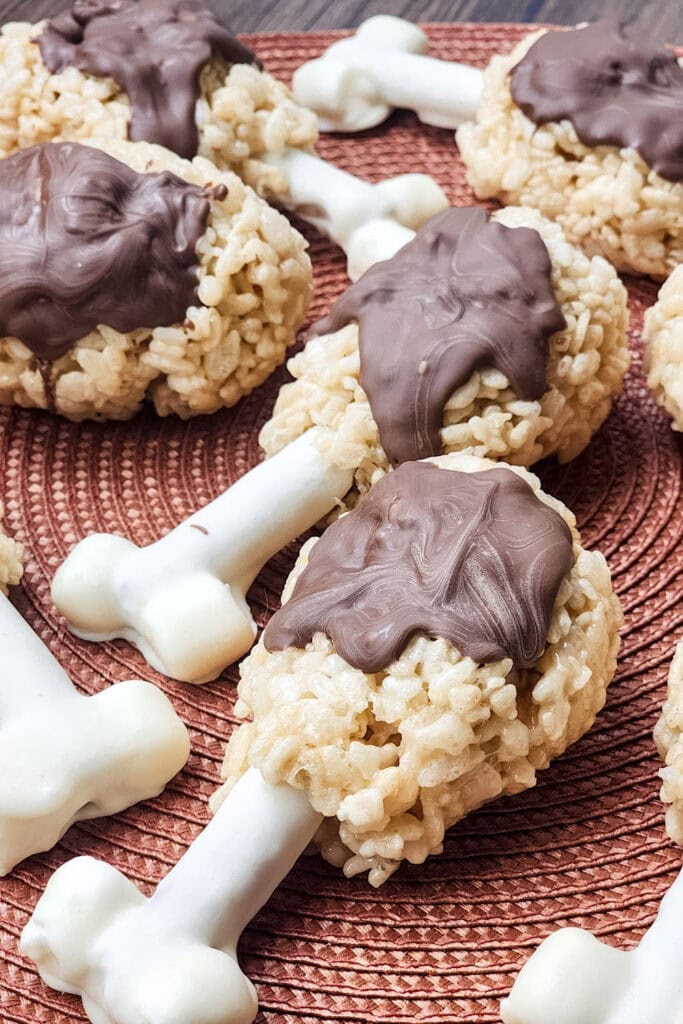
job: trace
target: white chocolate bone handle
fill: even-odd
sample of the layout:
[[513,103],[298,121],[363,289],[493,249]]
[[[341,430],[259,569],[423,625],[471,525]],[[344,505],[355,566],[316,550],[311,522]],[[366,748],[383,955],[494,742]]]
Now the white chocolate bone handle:
[[282,785],[272,786],[253,768],[233,788],[219,811],[148,900],[115,868],[90,858],[76,858],[55,872],[21,938],[22,951],[35,961],[44,980],[54,988],[82,996],[84,1007],[94,1024],[249,1024],[257,1012],[257,999],[252,985],[239,968],[235,949],[243,928],[264,904],[316,832],[322,817],[313,811],[304,792]]
[[150,664],[164,674],[189,682],[202,683],[217,677],[224,668],[252,647],[256,630],[245,596],[260,569],[272,556],[327,514],[352,485],[352,471],[341,470],[322,457],[315,445],[316,432],[312,429],[272,458],[252,469],[228,490],[156,543],[141,549],[118,535],[94,534],[78,544],[55,575],[52,597],[76,634],[88,640],[108,640],[119,636],[135,643]]
[[364,181],[313,155],[299,150],[287,150],[282,153],[269,155],[265,160],[280,170],[287,183],[288,194],[277,199],[335,242],[346,252],[349,277],[355,282],[374,263],[390,258],[404,245],[411,241],[416,230],[431,217],[449,206],[442,188],[429,176],[424,174],[406,174],[374,184]]
[[358,132],[376,126],[386,119],[394,108],[412,109],[425,124],[453,129],[476,116],[482,89],[482,71],[465,65],[424,56],[429,45],[426,37],[414,24],[392,16],[380,15],[363,22],[355,35],[331,45],[324,55],[301,66],[293,76],[293,93],[298,102],[317,112],[322,131]]
[[560,929],[545,940],[522,969],[509,997],[502,1002],[501,1013],[504,1024],[680,1024],[683,1020],[683,984],[680,979],[683,960],[683,878],[680,874],[662,902],[657,918],[637,947],[630,951],[619,950],[603,944],[588,932],[574,928]]
[[51,848],[75,821],[116,813],[138,801],[156,796],[185,763],[190,751],[188,733],[164,695],[152,684],[137,680],[120,683],[90,698],[79,694],[57,662],[8,600],[0,594],[0,875],[8,872],[25,857]]

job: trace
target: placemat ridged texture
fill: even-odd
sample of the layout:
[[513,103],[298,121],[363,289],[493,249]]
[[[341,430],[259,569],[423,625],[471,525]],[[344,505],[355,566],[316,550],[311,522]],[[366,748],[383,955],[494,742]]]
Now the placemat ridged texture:
[[[652,731],[664,694],[667,669],[683,618],[681,478],[683,465],[679,440],[648,395],[637,358],[623,396],[603,430],[580,459],[565,468],[552,463],[540,469],[546,487],[575,510],[587,546],[600,547],[608,558],[627,619],[618,673],[605,708],[594,730],[542,775],[535,791],[485,807],[450,832],[444,854],[420,867],[405,867],[379,892],[361,878],[349,882],[315,856],[303,858],[245,934],[241,946],[242,966],[258,987],[262,1017],[267,1024],[497,1022],[499,998],[508,992],[520,965],[549,930],[565,925],[582,925],[622,947],[634,943],[648,926],[682,859],[664,834]],[[22,864],[0,884],[0,1021],[62,1024],[85,1019],[79,1001],[46,989],[18,950],[18,936],[52,871],[70,856],[87,853],[112,861],[147,892],[170,869],[208,818],[206,801],[217,784],[225,741],[233,728],[236,670],[203,689],[168,682],[151,671],[132,648],[122,643],[97,648],[72,638],[51,607],[48,581],[75,541],[92,531],[119,531],[140,544],[149,543],[220,492],[259,459],[257,434],[286,375],[284,371],[232,411],[186,423],[145,413],[129,424],[75,426],[46,415],[14,410],[0,413],[0,494],[5,502],[8,530],[27,545],[26,576],[13,600],[84,692],[95,692],[109,681],[139,676],[161,684],[192,731],[192,760],[161,798],[111,819],[89,822],[71,830],[56,850]],[[473,201],[450,132],[425,128],[410,114],[396,114],[385,127],[353,138],[323,137],[321,154],[370,180],[410,170],[432,172],[456,205]],[[429,27],[435,55],[484,65],[492,54],[509,49],[527,29],[519,26],[456,25]],[[320,53],[334,34],[250,37],[269,69],[287,81],[296,65]],[[309,232],[317,286],[311,316],[320,316],[345,285],[344,260],[333,246]],[[250,597],[261,623],[275,606],[296,550],[294,546],[267,566]],[[655,299],[652,283],[631,281],[633,342],[637,351],[643,309]]]

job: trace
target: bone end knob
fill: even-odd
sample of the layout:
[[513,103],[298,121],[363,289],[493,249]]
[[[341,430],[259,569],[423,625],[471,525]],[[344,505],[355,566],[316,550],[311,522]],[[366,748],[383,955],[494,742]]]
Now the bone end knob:
[[160,672],[173,678],[201,684],[214,680],[225,667],[238,659],[252,647],[256,633],[256,625],[241,594],[236,600],[230,587],[209,573],[200,570],[153,594],[137,615],[138,631],[134,641],[150,664]]
[[400,249],[414,239],[415,231],[433,216],[447,208],[448,201],[442,189],[434,179],[424,174],[412,173],[385,180],[375,185],[378,207],[386,211],[385,215],[364,222],[349,234],[346,246],[348,275],[354,283],[375,263],[392,258]]
[[359,227],[350,237],[346,247],[347,257],[347,271],[351,281],[355,282],[375,264],[389,259],[414,238],[414,232],[390,218],[378,218]]
[[[363,22],[355,35],[332,45],[323,57],[303,64],[293,75],[293,88],[299,102],[319,112],[322,131],[362,131],[379,125],[388,117],[393,108],[384,98],[383,93],[371,68],[365,73],[356,64],[333,60],[336,54],[342,59],[348,49],[352,53],[356,45],[374,51],[393,51],[418,55],[426,54],[429,46],[428,39],[418,26],[406,20],[389,15],[378,15]],[[327,118],[324,111],[335,112]]]
[[501,1005],[502,1024],[607,1024],[616,994],[622,990],[629,971],[629,954],[601,943],[592,934],[577,928],[565,928],[553,933],[545,940],[520,972],[510,995]]
[[116,813],[140,801],[156,797],[185,764],[191,751],[188,733],[164,694],[153,685],[138,679],[115,685],[89,698],[73,692],[64,694],[58,706],[48,694],[27,703],[23,713],[13,713],[4,720],[0,748],[0,876],[8,873],[15,865],[30,855],[52,848],[74,822]]
[[99,534],[86,538],[75,547],[54,577],[52,593],[55,604],[65,616],[73,632],[87,640],[104,641],[119,637],[134,643],[152,666],[168,676],[198,684],[210,681],[251,648],[257,631],[247,601],[247,592],[262,567],[278,551],[328,513],[351,486],[354,471],[339,467],[318,449],[319,431],[312,429],[270,459],[253,467],[220,495],[152,545],[140,548],[118,536]]
[[378,183],[376,187],[378,194],[388,200],[391,211],[398,222],[406,227],[416,231],[432,217],[448,207],[448,200],[441,186],[431,176],[420,173],[410,173],[397,176]]
[[137,550],[134,544],[117,535],[95,534],[87,537],[79,543],[56,572],[52,586],[52,599],[76,632],[84,638],[97,637],[114,638],[124,625],[115,588],[117,568],[125,561],[126,557]]
[[429,42],[424,32],[414,23],[402,18],[391,15],[376,15],[365,20],[359,27],[355,38],[381,49],[394,50],[415,54],[426,54],[429,48]]
[[150,665],[166,676],[201,684],[215,678],[228,665],[245,653],[253,644],[256,627],[242,595],[235,597],[230,587],[200,566],[191,572],[181,572],[173,579],[172,564],[161,567],[167,570],[158,586],[144,586],[158,574],[157,567],[133,556],[146,555],[132,543],[116,535],[97,534],[86,538],[77,545],[56,573],[52,587],[52,600],[66,618],[72,631],[83,639],[94,641],[112,640],[119,637],[132,640],[141,651]]
[[0,875],[8,872],[25,857],[51,848],[75,821],[116,813],[141,800],[156,796],[185,763],[191,750],[187,731],[163,693],[149,682],[135,680],[119,683],[91,697],[80,694],[69,677],[7,598],[0,596]]
[[79,857],[67,863],[53,875],[21,939],[21,951],[37,964],[41,977],[56,990],[81,995],[89,1018],[99,1024],[251,1024],[258,1010],[254,987],[242,973],[234,957],[205,945],[189,933],[179,937],[165,934],[147,909],[150,905],[133,884],[111,866],[88,857]]

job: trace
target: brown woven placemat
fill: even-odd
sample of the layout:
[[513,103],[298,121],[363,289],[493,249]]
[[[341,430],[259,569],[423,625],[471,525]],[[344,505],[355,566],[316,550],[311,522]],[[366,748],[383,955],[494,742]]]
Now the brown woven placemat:
[[[681,479],[683,466],[679,441],[649,396],[637,359],[622,397],[605,427],[580,459],[563,469],[552,463],[539,468],[545,486],[575,510],[587,546],[599,546],[608,558],[627,618],[619,669],[605,709],[591,733],[541,776],[537,789],[474,813],[448,835],[444,854],[420,867],[405,867],[377,893],[361,878],[349,882],[316,857],[304,857],[245,934],[240,949],[244,968],[258,988],[262,1017],[267,1024],[497,1022],[499,998],[508,992],[519,966],[549,931],[564,924],[588,927],[617,945],[630,945],[642,934],[682,859],[665,837],[656,775],[659,765],[650,735],[664,694],[667,668],[683,616]],[[85,693],[95,692],[111,680],[140,676],[161,684],[192,731],[192,760],[161,798],[118,816],[77,826],[52,852],[25,862],[0,884],[0,1022],[65,1024],[84,1019],[80,1001],[45,988],[18,950],[18,936],[52,871],[72,855],[88,853],[109,860],[148,892],[178,859],[207,818],[207,799],[217,784],[224,743],[234,724],[235,670],[220,682],[200,688],[171,683],[151,671],[133,649],[124,643],[96,647],[70,636],[51,608],[48,581],[74,542],[93,530],[119,531],[140,544],[148,543],[220,492],[258,459],[257,432],[272,406],[285,371],[232,411],[186,423],[145,413],[129,424],[75,426],[46,415],[13,410],[0,413],[0,493],[6,505],[8,530],[27,545],[26,576],[13,600]],[[368,180],[409,170],[432,172],[457,205],[472,201],[450,132],[422,127],[411,115],[399,114],[381,129],[352,138],[323,138],[320,152]],[[526,30],[519,26],[458,25],[429,27],[436,55],[483,65],[494,52],[507,50]],[[334,38],[331,33],[250,37],[271,71],[287,80],[297,64],[318,54]],[[317,281],[311,316],[320,315],[345,285],[344,260],[330,244],[310,234]],[[251,599],[261,623],[276,605],[295,547],[273,560],[254,586]],[[642,311],[656,296],[653,284],[632,281],[633,345],[637,352]]]

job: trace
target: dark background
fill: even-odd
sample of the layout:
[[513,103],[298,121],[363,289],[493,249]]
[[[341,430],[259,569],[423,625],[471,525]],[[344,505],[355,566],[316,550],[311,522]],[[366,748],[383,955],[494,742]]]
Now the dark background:
[[[612,15],[672,42],[683,43],[683,0],[549,0],[245,0],[241,3],[230,0],[210,0],[212,6],[226,13],[234,32],[243,32],[327,29],[353,26],[372,14],[389,13],[420,21],[448,21],[541,22],[568,24]],[[53,14],[67,6],[68,0],[0,0],[0,23],[9,20],[38,20],[47,14]]]

